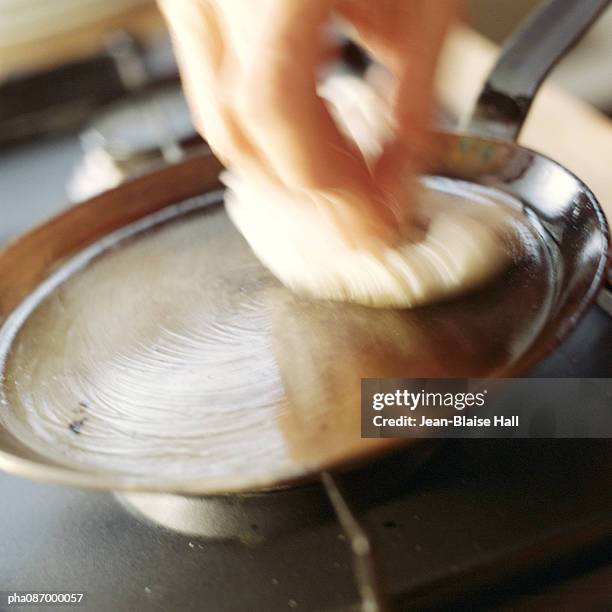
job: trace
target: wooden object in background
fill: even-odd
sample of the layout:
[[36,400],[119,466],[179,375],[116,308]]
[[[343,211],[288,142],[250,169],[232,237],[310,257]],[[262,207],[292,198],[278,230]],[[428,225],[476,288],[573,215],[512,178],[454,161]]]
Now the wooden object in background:
[[11,75],[48,69],[69,62],[97,54],[104,48],[109,35],[117,31],[127,32],[137,39],[146,39],[165,31],[163,21],[155,3],[151,2],[138,6],[127,6],[125,10],[109,15],[101,19],[56,34],[17,44],[4,44],[0,40],[0,80]]
[[[521,144],[544,154],[566,166],[587,184],[598,198],[609,220],[612,220],[612,121],[589,105],[568,94],[552,83],[546,83],[537,95],[519,139]],[[469,28],[459,27],[450,36],[441,59],[437,83],[438,94],[442,102],[455,116],[464,117],[470,112],[481,87],[497,56],[497,47],[485,38]]]

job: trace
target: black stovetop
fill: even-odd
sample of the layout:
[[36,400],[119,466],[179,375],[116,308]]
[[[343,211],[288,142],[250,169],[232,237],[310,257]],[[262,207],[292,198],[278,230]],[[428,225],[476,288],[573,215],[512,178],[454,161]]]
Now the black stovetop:
[[[413,471],[411,453],[403,453],[341,479],[372,537],[390,593],[400,609],[455,606],[484,607],[529,605],[529,593],[595,570],[612,560],[612,441],[596,440],[458,440],[443,444],[420,470]],[[88,592],[86,610],[318,610],[357,609],[358,599],[348,546],[322,488],[318,485],[252,498],[221,499],[230,514],[242,516],[242,528],[223,537],[190,537],[159,527],[129,512],[112,494],[95,493],[36,483],[0,473],[0,590],[74,590]],[[0,241],[57,210],[65,199],[62,186],[79,153],[75,138],[60,138],[0,155]],[[594,305],[572,335],[534,374],[553,377],[612,376],[612,319]],[[612,606],[612,587],[599,603]]]

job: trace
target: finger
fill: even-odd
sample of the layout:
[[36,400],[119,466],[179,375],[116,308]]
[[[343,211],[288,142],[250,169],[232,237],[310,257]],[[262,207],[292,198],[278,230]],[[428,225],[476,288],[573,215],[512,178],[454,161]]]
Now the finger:
[[459,1],[447,0],[443,2],[384,0],[374,6],[370,2],[350,0],[339,5],[340,12],[352,24],[359,39],[391,72],[395,78],[395,84],[392,102],[396,126],[395,139],[386,145],[374,169],[375,178],[383,188],[393,192],[404,188],[402,176],[411,172],[415,174],[424,170],[437,155],[437,140],[429,128],[434,107],[433,85],[437,60],[447,32],[458,11]]
[[388,52],[397,56],[394,63],[397,82],[397,89],[394,101],[393,112],[397,127],[396,138],[385,147],[375,170],[376,179],[393,190],[393,184],[397,185],[397,176],[401,174],[403,164],[408,163],[414,176],[428,171],[434,164],[440,153],[440,141],[436,133],[432,131],[433,112],[436,106],[434,91],[434,82],[437,64],[441,49],[449,29],[457,16],[459,4],[456,0],[447,0],[435,3],[419,0],[414,7],[419,11],[414,17],[414,26],[409,34],[413,37],[406,46],[395,38]]
[[432,2],[428,0],[380,0],[376,4],[365,0],[339,0],[338,11],[350,24],[359,41],[382,63],[393,73],[397,81],[394,101],[396,116],[401,129],[405,123],[410,130],[411,124],[405,120],[414,115],[419,118],[431,111],[432,86],[437,60],[449,26],[457,16],[461,4],[460,0],[445,0],[441,2]]
[[331,5],[330,0],[310,0],[306,2],[288,2],[281,0],[272,0],[270,12],[264,20],[257,50],[253,52],[251,61],[245,68],[246,77],[241,85],[245,88],[237,94],[236,109],[246,132],[281,182],[288,188],[299,190],[307,189],[323,191],[334,215],[350,214],[346,209],[360,209],[362,217],[366,208],[376,217],[384,217],[386,213],[375,200],[372,183],[364,160],[358,149],[341,134],[324,103],[316,94],[316,74],[321,46],[317,43],[321,26],[328,18]]
[[229,160],[240,161],[242,166],[257,165],[254,159],[254,150],[237,124],[224,100],[225,87],[223,82],[225,69],[231,50],[225,45],[219,25],[217,12],[214,3],[207,0],[159,0],[160,7],[168,23],[173,42],[185,92],[195,126],[221,160],[227,165]]
[[[434,89],[435,74],[440,53],[450,27],[457,17],[460,4],[457,0],[447,0],[435,3],[419,0],[416,4],[419,13],[415,16],[415,24],[419,27],[411,32],[412,40],[407,43],[407,48],[395,40],[396,48],[389,51],[396,54],[396,71],[398,86],[394,106],[394,112],[400,133],[411,134],[413,121],[420,121],[424,129],[428,128],[435,108]],[[404,61],[400,61],[402,53]]]

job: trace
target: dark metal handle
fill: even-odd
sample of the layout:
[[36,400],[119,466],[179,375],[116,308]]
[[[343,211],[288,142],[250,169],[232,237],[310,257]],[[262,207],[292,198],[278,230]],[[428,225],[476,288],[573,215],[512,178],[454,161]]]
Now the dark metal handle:
[[579,40],[596,18],[608,5],[611,0],[550,0],[534,11],[504,45],[500,55],[487,80],[468,125],[467,131],[474,134],[511,140],[517,139],[530,107],[540,85],[549,72],[570,48]]

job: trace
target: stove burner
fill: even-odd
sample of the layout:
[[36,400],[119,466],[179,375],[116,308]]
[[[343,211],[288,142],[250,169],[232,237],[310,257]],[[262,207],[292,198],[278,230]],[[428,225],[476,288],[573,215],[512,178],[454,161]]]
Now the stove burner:
[[[283,534],[289,534],[303,527],[315,527],[334,518],[334,511],[352,553],[355,579],[361,598],[363,610],[370,612],[383,612],[389,608],[387,591],[373,541],[365,525],[358,519],[357,506],[349,498],[346,491],[351,488],[363,508],[380,503],[385,498],[400,495],[412,481],[414,473],[443,443],[431,440],[414,445],[408,450],[400,452],[341,477],[335,477],[326,471],[320,475],[323,487],[312,484],[252,494],[197,497],[167,494],[117,492],[115,496],[122,506],[138,518],[143,518],[180,534],[213,540],[236,540],[248,546],[255,546]],[[203,549],[203,543],[190,541],[189,547]],[[395,526],[391,520],[384,524],[390,528]],[[341,480],[351,485],[345,489]]]
[[[301,526],[325,522],[333,516],[330,500],[321,486],[313,483],[249,494],[208,496],[193,496],[153,493],[116,492],[115,496],[125,508],[139,517],[179,533],[217,540],[235,539],[247,543],[251,543],[292,531]],[[415,472],[442,446],[444,440],[426,440],[418,443],[404,451],[395,453],[376,462],[342,475],[342,480],[357,498],[360,507],[366,508],[398,495],[412,484]]]

